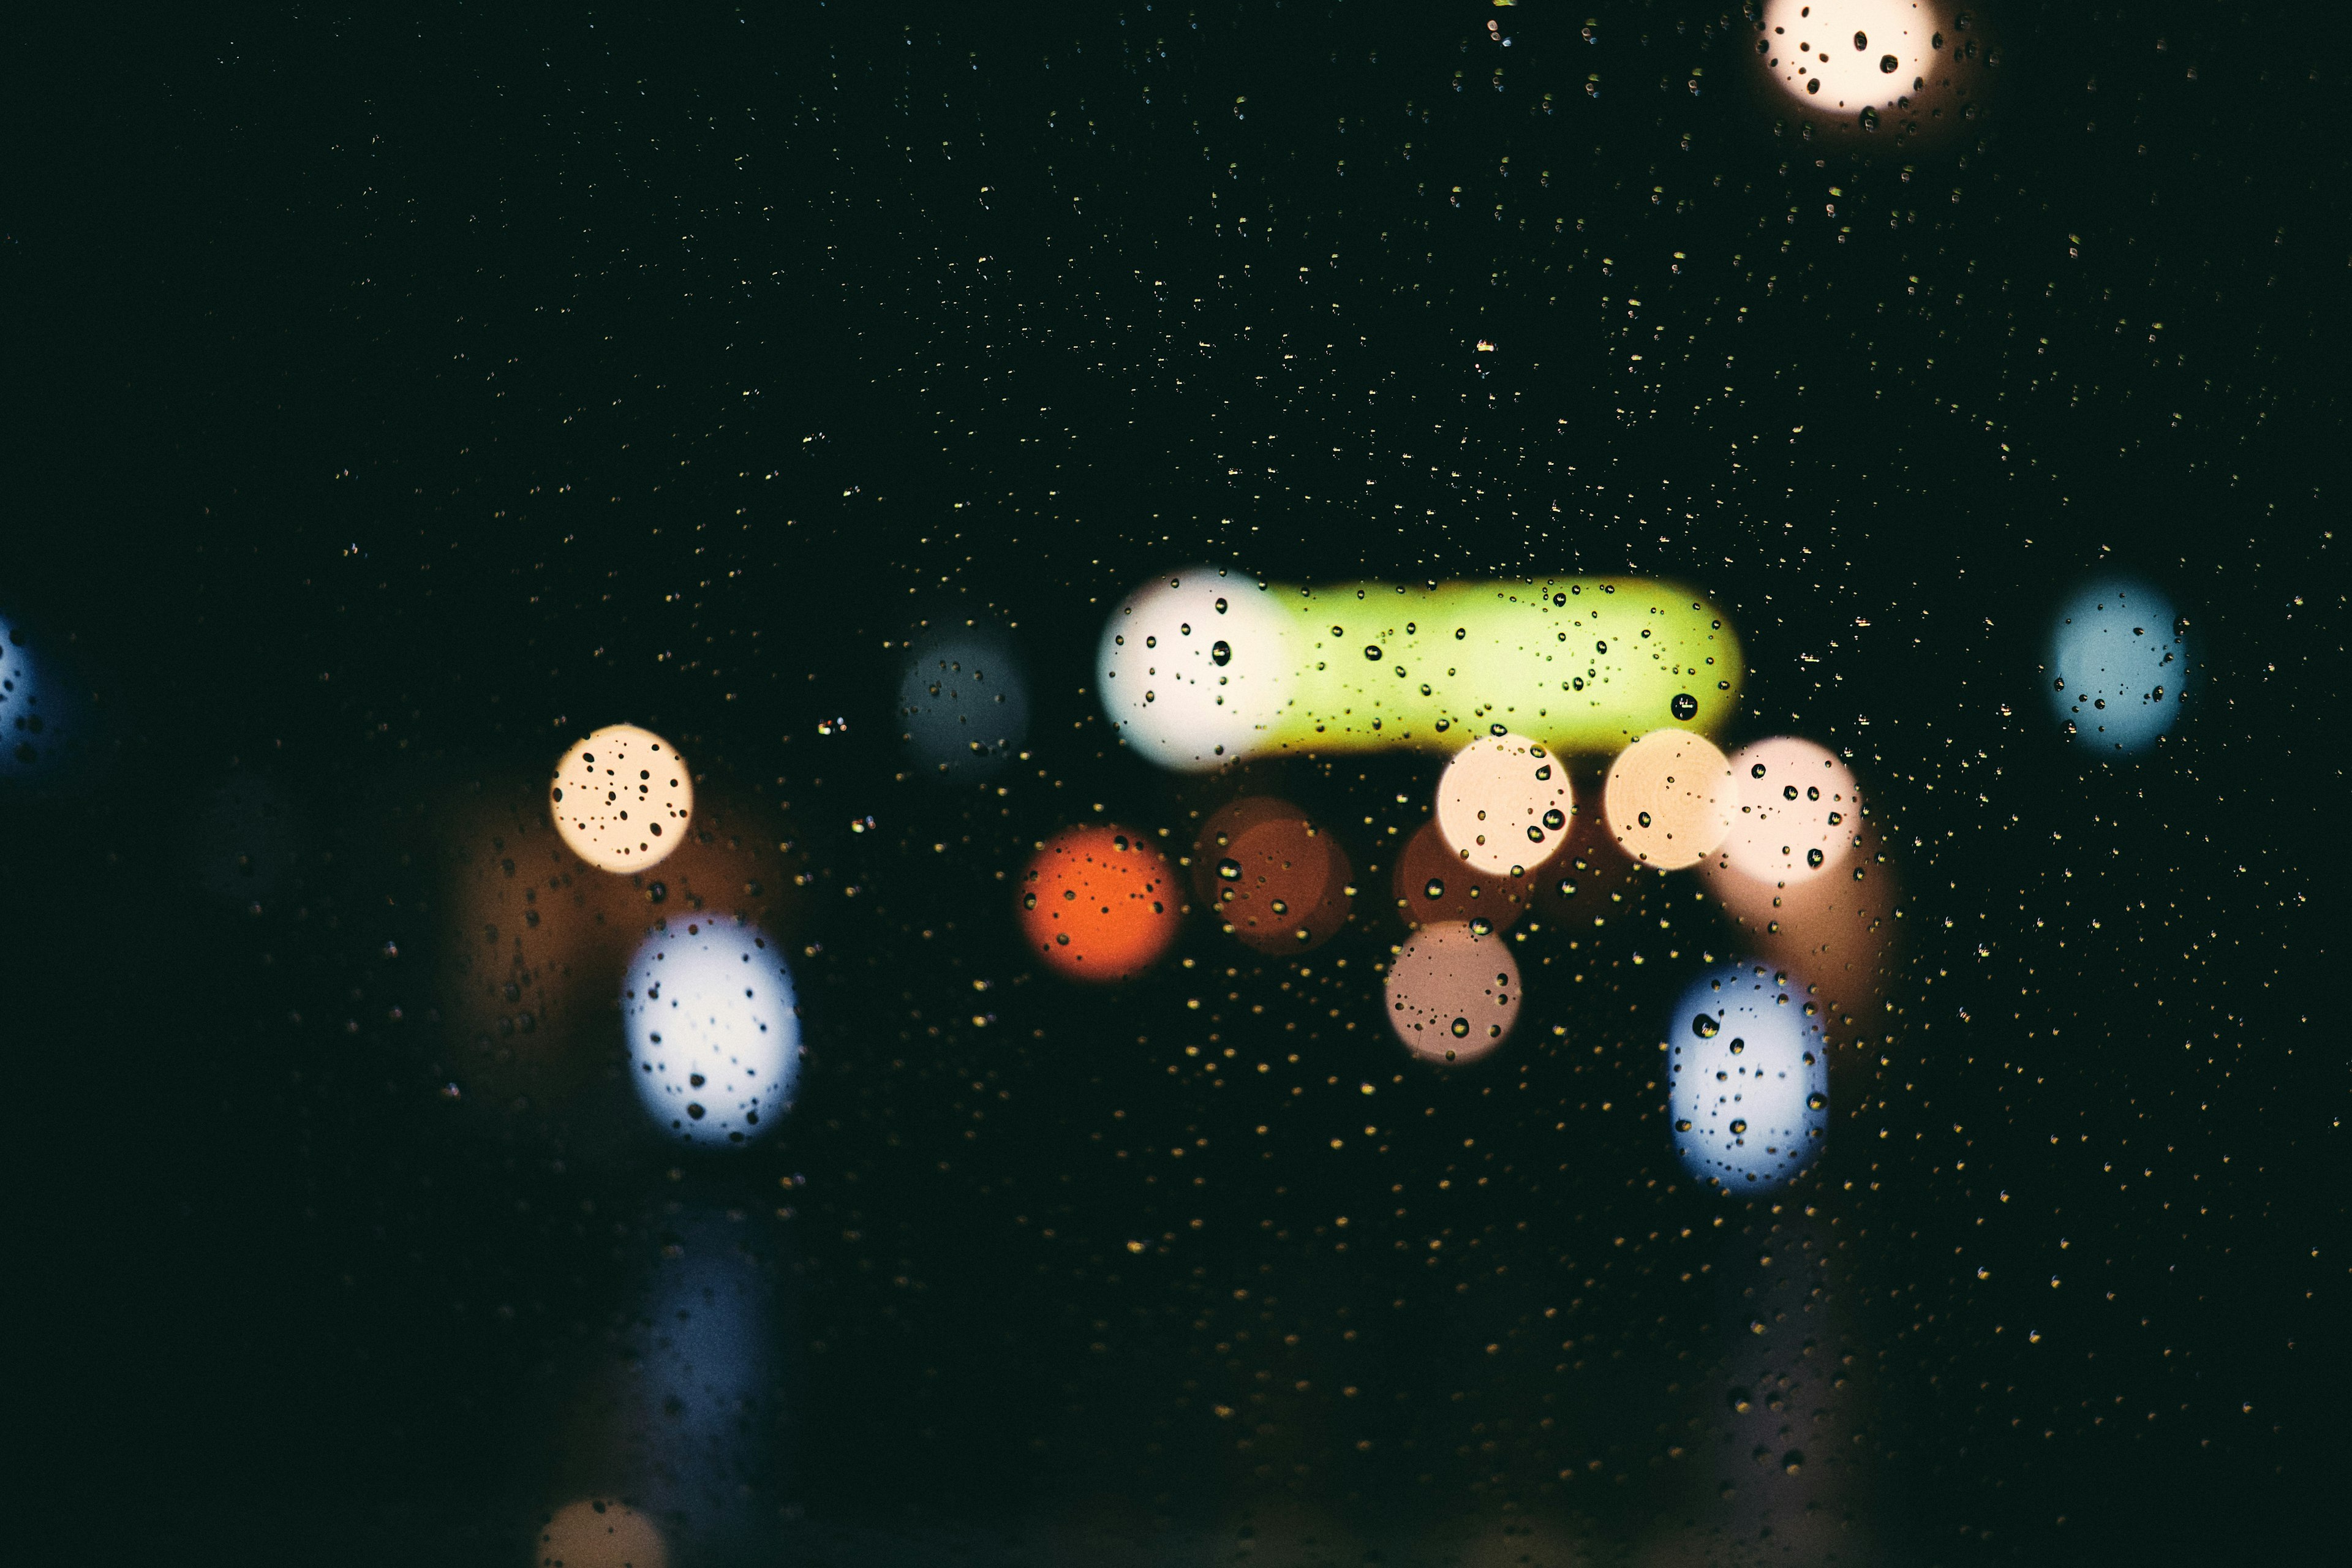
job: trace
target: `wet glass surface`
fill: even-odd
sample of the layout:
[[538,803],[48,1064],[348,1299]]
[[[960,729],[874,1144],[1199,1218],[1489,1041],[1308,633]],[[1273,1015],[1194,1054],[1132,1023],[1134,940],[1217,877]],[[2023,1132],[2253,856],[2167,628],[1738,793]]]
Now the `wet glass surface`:
[[5,253],[16,370],[0,558],[0,811],[29,1507],[49,1560],[541,1563],[1392,1563],[2165,1562],[2322,1549],[2344,1452],[2343,1051],[2326,997],[2340,741],[2338,61],[2278,48],[2283,17],[1862,3],[1739,9],[1265,3],[897,14],[830,5],[689,16],[284,14],[41,41]]

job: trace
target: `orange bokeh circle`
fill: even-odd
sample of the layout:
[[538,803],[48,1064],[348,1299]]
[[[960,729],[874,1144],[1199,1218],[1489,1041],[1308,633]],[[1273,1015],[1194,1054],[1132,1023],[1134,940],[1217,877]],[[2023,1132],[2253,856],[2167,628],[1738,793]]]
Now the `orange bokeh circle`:
[[1139,833],[1115,825],[1068,827],[1045,841],[1032,858],[1023,879],[1019,914],[1024,939],[1050,967],[1072,978],[1100,982],[1122,980],[1141,972],[1164,953],[1179,931],[1181,906],[1174,871],[1166,858]]

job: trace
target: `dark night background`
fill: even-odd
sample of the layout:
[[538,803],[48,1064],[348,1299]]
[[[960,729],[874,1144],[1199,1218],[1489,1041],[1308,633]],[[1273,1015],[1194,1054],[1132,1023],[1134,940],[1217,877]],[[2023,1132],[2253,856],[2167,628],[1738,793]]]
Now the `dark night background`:
[[[766,1372],[671,1561],[960,1561],[1184,1533],[1285,1562],[1276,1519],[1337,1520],[1301,1560],[1419,1562],[1411,1542],[1554,1528],[1632,1561],[1715,1495],[1704,1458],[1739,1315],[1718,1284],[1802,1220],[1839,1235],[1853,1562],[2203,1561],[2317,1547],[2346,1457],[2345,1047],[2324,980],[2340,956],[2340,507],[2345,64],[2294,8],[1983,6],[1978,112],[1937,136],[1803,127],[1752,80],[1753,23],[1715,5],[1256,3],[1236,6],[280,9],[23,34],[9,67],[0,607],[52,675],[63,717],[42,767],[0,779],[12,1142],[17,1519],[52,1560],[525,1563],[542,1510],[599,1486],[599,1392],[645,1345],[642,1282],[715,1236],[773,1307]],[[1282,582],[1627,570],[1686,580],[1727,607],[1752,661],[1740,740],[1787,730],[1851,756],[1906,891],[1881,1011],[1850,1034],[1829,1155],[1778,1209],[1706,1197],[1680,1178],[1651,1088],[1654,1016],[1723,932],[1673,884],[1623,879],[1632,912],[1575,953],[1536,931],[1522,1032],[1479,1073],[1414,1074],[1378,1025],[1376,962],[1402,931],[1375,895],[1304,977],[1193,923],[1171,964],[1116,993],[1080,992],[1028,966],[1003,879],[1053,827],[1102,816],[1176,833],[1238,785],[1164,775],[1120,749],[1087,689],[1105,606],[1155,571],[1204,558]],[[808,879],[784,919],[807,1020],[808,1080],[792,1121],[737,1160],[674,1158],[606,1089],[478,1091],[436,996],[439,830],[450,800],[540,773],[574,732],[625,717],[659,729],[780,825]],[[2191,622],[2197,685],[2161,747],[2105,763],[2055,733],[2039,666],[2059,595],[2103,567],[2160,583]],[[1011,626],[1035,690],[1029,761],[983,787],[906,778],[890,711],[905,638],[966,616]],[[1375,889],[1437,765],[1402,755],[1247,770],[1327,818]],[[257,908],[206,892],[201,803],[221,780],[260,775],[294,807],[277,879]],[[1674,919],[1671,963],[1633,932]]]

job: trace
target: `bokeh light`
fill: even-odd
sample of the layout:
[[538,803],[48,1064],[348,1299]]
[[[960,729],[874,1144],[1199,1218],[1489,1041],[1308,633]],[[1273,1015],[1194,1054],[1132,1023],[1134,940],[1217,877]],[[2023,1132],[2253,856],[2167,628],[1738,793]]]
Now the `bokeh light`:
[[1200,902],[1219,919],[1227,931],[1253,950],[1272,953],[1305,952],[1320,945],[1342,928],[1350,909],[1349,860],[1334,838],[1288,802],[1271,796],[1245,796],[1219,810],[1202,826],[1192,856],[1193,886]]
[[659,736],[631,724],[602,727],[567,750],[558,763],[549,787],[550,814],[568,847],[585,862],[607,871],[626,871],[652,867],[671,853],[682,840],[694,805],[691,776],[675,747]]
[[1391,1026],[1413,1055],[1426,1060],[1467,1064],[1486,1055],[1507,1040],[1515,1025],[1520,1001],[1519,975],[1507,942],[1498,936],[1477,934],[1466,924],[1427,925],[1408,936],[1391,963],[1383,989]]
[[1828,1119],[1827,1047],[1815,1006],[1805,998],[1802,982],[1758,960],[1741,960],[1701,974],[1683,994],[1665,1023],[1669,1113],[1677,1154],[1693,1175],[1737,1193],[1763,1192],[1782,1185],[1807,1167],[1820,1153]]
[[1749,879],[1714,858],[1701,864],[1698,874],[1706,889],[1741,929],[1740,942],[1759,959],[1807,978],[1810,998],[1819,1004],[1827,1034],[1857,1022],[1866,1030],[1885,992],[1889,954],[1895,939],[1900,881],[1874,826],[1864,817],[1853,837],[1845,868],[1836,873],[1787,883]]
[[1395,904],[1409,924],[1425,926],[1459,922],[1484,930],[1505,931],[1528,910],[1534,879],[1486,874],[1466,864],[1447,844],[1433,817],[1416,829],[1398,853],[1393,874]]
[[1719,847],[1730,832],[1738,790],[1729,761],[1704,736],[1662,729],[1637,739],[1621,752],[1609,770],[1603,794],[1604,813],[1613,839],[1628,858],[1660,869],[1676,869],[1695,865]]
[[1874,125],[1890,114],[1907,128],[1963,112],[1971,93],[1979,54],[1967,12],[1942,0],[1767,0],[1758,25],[1757,63],[1790,103],[1811,114]]
[[2073,596],[2060,610],[2051,637],[2048,662],[2051,705],[2070,736],[2097,750],[2129,754],[2152,747],[2178,719],[2189,677],[2186,622],[2176,617],[2170,598],[2145,584],[2118,579],[2094,584]]
[[1714,605],[1671,584],[1632,578],[1579,578],[1502,583],[1344,584],[1311,588],[1274,585],[1213,568],[1191,568],[1141,586],[1112,612],[1100,646],[1097,670],[1104,709],[1129,744],[1162,766],[1206,770],[1253,753],[1409,748],[1454,752],[1499,724],[1557,752],[1617,752],[1633,737],[1665,725],[1714,732],[1732,716],[1744,670],[1737,640]]
[[652,870],[600,872],[572,853],[548,818],[534,778],[492,775],[441,808],[441,992],[456,1054],[448,1066],[468,1099],[506,1105],[521,1095],[544,1103],[582,1089],[603,1069],[610,1009],[637,944],[658,919],[675,923],[709,913],[755,924],[772,933],[787,931],[796,910],[793,867],[772,814],[723,784],[707,791],[674,853]]
[[898,689],[898,707],[903,740],[915,762],[928,773],[952,778],[980,778],[994,773],[1020,751],[1029,730],[1030,700],[1026,679],[1008,637],[992,627],[962,627],[920,639],[908,661]]
[[1757,881],[1792,884],[1842,868],[1849,856],[1861,811],[1860,793],[1850,767],[1825,748],[1803,738],[1784,736],[1758,741],[1741,749],[1729,762],[1737,792],[1735,815],[1717,858],[1730,869]]
[[441,813],[445,840],[441,884],[443,993],[455,1054],[449,1068],[463,1089],[497,1102],[527,1093],[542,1099],[578,1089],[593,1076],[593,1053],[574,1047],[575,1037],[605,1019],[637,936],[650,917],[593,901],[592,895],[625,890],[628,883],[595,871],[572,853],[544,813],[534,780],[491,779]]
[[793,982],[780,949],[757,927],[730,918],[706,914],[668,921],[646,937],[623,983],[623,1013],[634,1080],[645,1109],[667,1132],[688,1143],[719,1147],[742,1143],[771,1131],[788,1109],[798,1075],[801,1033]]
[[1193,567],[1155,580],[1136,590],[1111,612],[1097,651],[1098,689],[1106,711],[1130,744],[1161,766],[1197,772],[1253,752],[1274,749],[1277,721],[1297,675],[1290,616],[1261,584],[1244,575],[1211,567]]
[[47,726],[34,682],[34,668],[23,637],[5,617],[0,617],[0,767],[29,767],[37,762]]
[[1025,941],[1051,968],[1073,978],[1100,982],[1120,981],[1143,971],[1163,954],[1179,931],[1181,912],[1175,873],[1164,856],[1140,835],[1114,824],[1067,828],[1049,838],[1034,853],[1023,877],[1019,916]]
[[555,1510],[541,1528],[531,1562],[540,1568],[667,1568],[669,1559],[663,1535],[650,1519],[615,1500],[595,1498],[574,1500]]
[[1565,845],[1574,807],[1568,768],[1538,742],[1516,734],[1484,736],[1454,755],[1437,784],[1435,819],[1446,842],[1463,864],[1490,875],[1521,874],[1537,867]]
[[36,776],[48,772],[56,765],[67,725],[58,672],[35,658],[22,628],[0,616],[0,778]]

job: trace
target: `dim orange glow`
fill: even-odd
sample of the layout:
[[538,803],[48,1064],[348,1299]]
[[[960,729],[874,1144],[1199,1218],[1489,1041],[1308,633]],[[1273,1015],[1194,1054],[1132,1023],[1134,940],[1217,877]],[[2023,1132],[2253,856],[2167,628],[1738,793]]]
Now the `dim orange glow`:
[[1479,923],[1497,931],[1507,929],[1526,912],[1536,881],[1533,878],[1486,874],[1465,863],[1448,845],[1434,817],[1414,832],[1398,855],[1393,876],[1394,895],[1400,914],[1410,923],[1421,927],[1450,922]]
[[1467,925],[1450,923],[1425,927],[1407,938],[1390,964],[1384,988],[1391,1027],[1413,1055],[1425,1060],[1461,1064],[1476,1060],[1502,1044],[1513,1030],[1520,999],[1519,975],[1507,942],[1497,936],[1479,934]]
[[1052,968],[1073,978],[1099,982],[1119,981],[1143,971],[1165,952],[1179,930],[1181,909],[1175,875],[1167,859],[1139,834],[1114,825],[1069,827],[1049,839],[1035,852],[1024,877],[1020,917],[1025,940]]
[[1297,807],[1273,796],[1245,796],[1217,811],[1203,826],[1193,853],[1193,884],[1198,898],[1236,939],[1257,951],[1275,953],[1307,951],[1328,940],[1345,923],[1349,909],[1349,863],[1334,838],[1313,824]]

